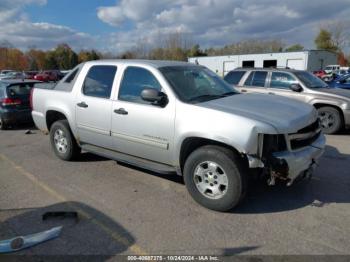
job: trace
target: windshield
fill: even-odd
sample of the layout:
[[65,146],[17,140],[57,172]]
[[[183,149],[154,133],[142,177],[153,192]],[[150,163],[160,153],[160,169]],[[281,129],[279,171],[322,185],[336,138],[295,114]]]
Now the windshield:
[[305,71],[301,71],[299,72],[295,72],[295,74],[299,79],[301,81],[304,83],[306,87],[311,88],[325,88],[329,86],[323,81],[317,77],[310,73]]
[[217,75],[208,69],[204,67],[196,66],[172,66],[160,68],[160,70],[171,86],[180,99],[185,102],[194,103],[203,102],[228,96],[238,94],[236,90],[225,82]]

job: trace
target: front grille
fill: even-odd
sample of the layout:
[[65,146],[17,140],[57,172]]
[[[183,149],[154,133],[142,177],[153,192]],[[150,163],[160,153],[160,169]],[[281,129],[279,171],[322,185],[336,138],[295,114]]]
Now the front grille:
[[292,150],[296,150],[310,145],[318,139],[321,134],[321,129],[320,124],[318,119],[317,121],[316,121],[310,125],[304,128],[299,130],[298,132],[293,134],[289,134],[291,148]]

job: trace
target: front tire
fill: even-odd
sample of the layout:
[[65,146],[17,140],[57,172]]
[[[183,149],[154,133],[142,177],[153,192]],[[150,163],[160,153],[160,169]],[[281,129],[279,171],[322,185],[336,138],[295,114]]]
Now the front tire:
[[195,201],[201,205],[209,209],[223,212],[228,211],[236,207],[243,198],[246,188],[246,177],[244,173],[244,168],[243,161],[230,150],[219,146],[204,146],[194,151],[186,160],[184,170],[184,180],[188,191]]
[[51,145],[57,157],[65,161],[70,161],[76,158],[80,154],[81,150],[76,142],[74,137],[70,129],[69,124],[67,120],[62,120],[55,122],[52,126],[50,130],[50,139]]
[[321,123],[322,131],[326,134],[334,134],[338,132],[342,127],[342,121],[340,113],[338,110],[332,107],[320,107],[322,108],[318,108],[318,114],[321,121]]

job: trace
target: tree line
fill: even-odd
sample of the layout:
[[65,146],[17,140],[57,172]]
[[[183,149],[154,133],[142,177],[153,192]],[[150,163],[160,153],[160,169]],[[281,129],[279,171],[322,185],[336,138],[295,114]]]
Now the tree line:
[[54,69],[67,70],[71,69],[82,62],[101,59],[102,55],[98,52],[94,50],[82,50],[78,53],[74,52],[70,46],[66,44],[60,44],[54,50],[45,51],[35,48],[31,48],[27,51],[24,52],[14,47],[6,42],[1,44],[0,45],[0,69],[8,69],[22,71],[29,71],[52,70]]
[[[77,53],[67,44],[61,44],[52,50],[46,51],[35,48],[29,48],[29,50],[24,52],[12,46],[8,42],[0,43],[0,69],[29,70],[33,71],[47,69],[53,69],[68,70],[85,61],[96,60],[104,58],[133,59],[172,60],[186,61],[188,57],[203,56],[227,55],[290,51],[302,51],[306,49],[298,43],[288,46],[281,40],[277,39],[250,39],[241,41],[220,47],[212,47],[204,49],[197,44],[192,44],[193,42],[187,35],[176,32],[172,34],[159,36],[156,44],[147,44],[147,39],[140,40],[136,46],[120,54],[106,53],[101,53],[95,50],[82,50]],[[333,22],[333,23],[321,26],[314,42],[317,49],[329,50],[338,54],[338,63],[343,66],[350,65],[350,54],[346,55],[343,50],[350,45],[348,28],[342,22]]]

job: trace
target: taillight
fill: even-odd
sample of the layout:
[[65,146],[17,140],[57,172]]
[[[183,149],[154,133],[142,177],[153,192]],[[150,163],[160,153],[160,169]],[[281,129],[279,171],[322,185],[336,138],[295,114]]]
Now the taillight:
[[23,102],[19,99],[5,98],[6,99],[2,99],[1,102],[2,106],[20,105]]
[[30,92],[29,101],[30,105],[30,109],[33,110],[33,96],[34,88],[32,88]]

